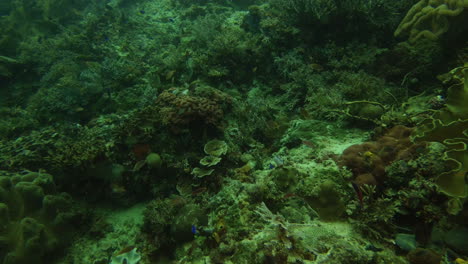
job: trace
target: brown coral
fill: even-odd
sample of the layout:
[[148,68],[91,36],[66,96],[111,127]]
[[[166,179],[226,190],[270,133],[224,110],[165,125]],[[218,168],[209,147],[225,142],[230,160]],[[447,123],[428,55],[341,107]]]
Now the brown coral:
[[204,124],[212,125],[219,127],[224,116],[224,112],[221,105],[229,98],[218,91],[211,93],[210,97],[192,95],[185,91],[181,91],[177,88],[171,88],[162,92],[156,101],[163,123],[170,126],[175,131],[194,122],[200,122]]
[[412,156],[417,145],[412,143],[409,136],[410,136],[412,129],[404,126],[398,125],[389,130],[388,132],[375,141],[366,142],[361,144],[353,145],[347,148],[342,154],[339,161],[339,166],[345,166],[352,171],[355,177],[354,180],[357,184],[369,184],[374,185],[381,183],[385,180],[385,167],[395,160],[409,160]]

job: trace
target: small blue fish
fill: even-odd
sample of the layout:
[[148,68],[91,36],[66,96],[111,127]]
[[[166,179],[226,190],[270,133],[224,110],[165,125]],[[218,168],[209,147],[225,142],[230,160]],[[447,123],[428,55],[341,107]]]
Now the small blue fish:
[[276,154],[273,158],[274,164],[275,162],[277,167],[282,167],[280,166],[284,165],[284,161],[278,156]]

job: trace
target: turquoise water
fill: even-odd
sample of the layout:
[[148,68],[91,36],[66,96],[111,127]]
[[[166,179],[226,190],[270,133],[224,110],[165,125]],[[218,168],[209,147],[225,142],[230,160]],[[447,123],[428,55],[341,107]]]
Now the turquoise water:
[[99,264],[164,263],[464,263],[468,261],[466,191],[465,179],[468,169],[468,5],[467,1],[297,0],[222,0],[178,1],[122,0],[100,1],[68,0],[1,0],[0,13],[0,264],[53,263]]

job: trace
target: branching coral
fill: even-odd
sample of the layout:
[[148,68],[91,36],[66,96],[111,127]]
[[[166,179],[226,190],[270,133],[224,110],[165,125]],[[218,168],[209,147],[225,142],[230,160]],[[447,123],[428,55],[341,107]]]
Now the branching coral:
[[468,0],[421,0],[411,8],[396,30],[394,34],[396,36],[409,35],[409,42],[413,43],[422,38],[427,38],[433,40],[437,39],[449,29],[449,18],[452,17],[458,16],[468,8]]

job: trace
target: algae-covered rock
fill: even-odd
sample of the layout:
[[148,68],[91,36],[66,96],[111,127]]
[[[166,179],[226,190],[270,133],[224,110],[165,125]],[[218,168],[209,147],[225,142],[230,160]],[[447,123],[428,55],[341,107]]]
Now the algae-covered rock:
[[291,191],[293,188],[297,183],[301,177],[300,178],[300,173],[296,168],[292,167],[284,166],[286,167],[280,167],[273,170],[272,170],[270,175],[275,183],[278,187],[281,190],[285,192]]
[[312,208],[316,210],[321,219],[326,220],[333,220],[337,219],[342,216],[345,210],[345,206],[342,200],[341,194],[338,190],[336,183],[330,180],[326,180],[320,184],[318,190],[317,194],[313,197],[309,198],[308,201]]
[[385,110],[381,107],[376,105],[370,104],[364,104],[359,110],[359,111],[358,115],[364,118],[369,119],[378,119],[383,115],[384,111]]

